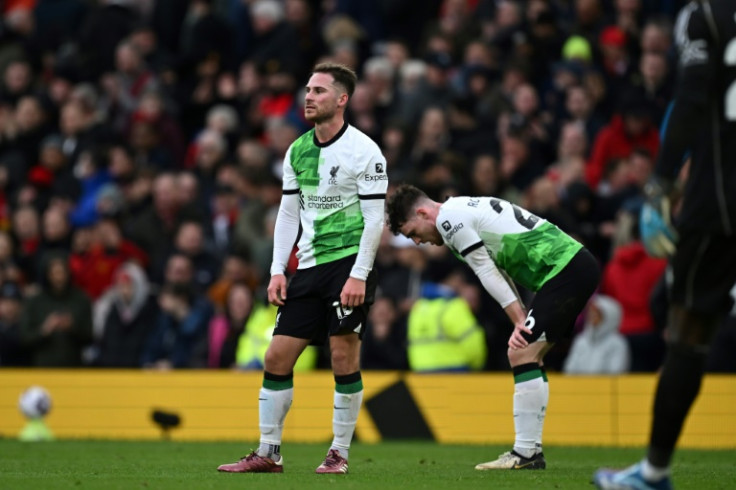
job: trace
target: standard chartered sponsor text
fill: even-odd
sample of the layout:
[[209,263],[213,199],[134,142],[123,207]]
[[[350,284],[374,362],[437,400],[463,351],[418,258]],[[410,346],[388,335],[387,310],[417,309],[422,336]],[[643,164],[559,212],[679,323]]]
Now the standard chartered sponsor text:
[[334,196],[308,195],[307,198],[308,202],[307,207],[315,209],[338,209],[343,207],[342,197],[338,195]]

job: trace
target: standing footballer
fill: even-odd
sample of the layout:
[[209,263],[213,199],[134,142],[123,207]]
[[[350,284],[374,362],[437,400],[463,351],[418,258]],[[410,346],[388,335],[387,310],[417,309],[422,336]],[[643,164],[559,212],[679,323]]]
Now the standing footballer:
[[[373,265],[384,223],[384,202],[388,183],[385,160],[376,144],[367,136],[346,122],[343,114],[356,84],[356,73],[341,64],[324,63],[316,66],[306,86],[305,117],[316,126],[296,140],[286,152],[283,169],[283,195],[275,227],[273,259],[268,294],[269,302],[280,307],[273,338],[266,354],[263,384],[259,394],[260,445],[257,450],[235,463],[221,465],[217,470],[225,472],[283,472],[283,459],[280,453],[283,425],[293,397],[293,367],[298,357],[309,344],[322,344],[328,339],[335,382],[333,418],[334,437],[324,462],[316,469],[316,473],[343,474],[348,473],[348,451],[361,405],[363,388],[360,371],[360,343],[369,307],[374,299],[376,280]],[[297,239],[299,267],[288,285],[284,274],[290,254]]]
[[[504,309],[514,326],[514,330],[508,342],[508,358],[513,371],[515,386],[513,402],[513,413],[516,436],[513,448],[495,460],[477,465],[478,470],[546,469],[546,462],[542,450],[542,433],[549,393],[549,389],[542,359],[556,341],[571,333],[577,317],[598,285],[600,273],[597,262],[589,251],[554,225],[507,201],[493,197],[454,197],[441,204],[432,200],[422,190],[409,185],[402,185],[388,199],[387,206],[390,228],[393,233],[400,233],[418,243],[445,244],[472,268],[486,290]],[[508,277],[536,293],[528,311],[524,309]]]
[[[671,256],[672,282],[669,286],[670,308],[667,340],[668,350],[660,375],[654,401],[652,425],[646,459],[622,471],[600,470],[594,476],[594,482],[600,489],[672,489],[669,472],[673,453],[687,415],[699,392],[708,349],[720,319],[730,310],[732,303],[729,292],[736,281],[736,128],[736,2],[732,0],[702,0],[689,2],[679,13],[675,33],[679,54],[679,77],[673,105],[664,133],[663,144],[655,169],[655,178],[648,187],[648,202],[641,213],[642,238],[650,253],[660,256]],[[688,153],[692,159],[677,222],[677,234],[672,227],[669,214],[670,201],[674,194],[677,173]]]

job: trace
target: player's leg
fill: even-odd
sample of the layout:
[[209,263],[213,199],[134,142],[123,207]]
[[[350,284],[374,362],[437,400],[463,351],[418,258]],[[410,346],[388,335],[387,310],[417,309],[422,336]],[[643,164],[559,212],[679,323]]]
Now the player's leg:
[[542,450],[542,434],[549,398],[549,387],[545,372],[542,366],[544,357],[554,343],[572,331],[575,321],[598,285],[599,273],[597,262],[589,251],[582,249],[557,275],[548,281],[537,293],[530,306],[525,325],[533,331],[531,335],[523,334],[529,343],[524,349],[508,349],[508,358],[513,371],[515,384],[514,395],[514,409],[515,441],[513,450],[500,456],[498,460],[476,466],[476,469],[542,469],[547,466]]
[[660,470],[651,476],[663,476],[667,473],[673,452],[688,413],[699,392],[705,368],[708,347],[718,324],[718,316],[714,315],[690,312],[679,306],[673,306],[670,311],[671,325],[668,351],[662,369],[654,401],[654,415],[647,461],[653,470]]
[[544,341],[536,341],[521,349],[515,350],[509,349],[508,355],[514,376],[514,384],[513,411],[515,434],[515,442],[512,450],[501,455],[496,460],[477,465],[476,469],[480,470],[501,469],[545,469],[546,463],[541,449],[542,429],[546,411],[546,406],[549,395],[540,363],[547,351],[554,345]]
[[280,447],[284,421],[293,401],[293,367],[299,356],[309,343],[308,339],[297,338],[284,335],[274,335],[265,356],[264,375],[263,383],[259,393],[259,413],[260,445],[256,452],[263,457],[268,457],[276,460],[280,459]]
[[543,448],[542,439],[544,423],[546,418],[546,414],[549,401],[549,384],[547,375],[546,370],[543,364],[540,364],[540,368],[542,373],[543,385],[543,401],[544,411],[543,416],[539,418],[538,422],[538,426],[536,430],[537,438],[535,442],[535,445],[541,452]]
[[685,420],[698,394],[705,369],[707,350],[718,325],[719,313],[729,311],[731,304],[729,292],[736,278],[736,259],[733,254],[736,238],[712,237],[691,234],[682,236],[672,263],[674,276],[671,292],[673,303],[669,313],[668,348],[655,394],[652,429],[647,457],[642,461],[622,471],[600,470],[594,475],[594,483],[601,489],[651,488],[662,489],[672,488],[669,476],[671,459]]
[[258,449],[235,463],[225,464],[218,467],[218,471],[239,473],[258,472],[271,472],[278,473],[283,472],[283,459],[280,454],[280,450],[284,421],[293,400],[293,367],[301,353],[309,343],[309,340],[281,335],[275,335],[270,343],[265,359],[263,384],[259,392],[259,418],[260,440]]
[[363,386],[360,370],[360,340],[358,334],[354,333],[330,336],[330,351],[335,383],[335,389],[333,397],[333,439],[324,462],[317,468],[316,473],[322,473],[343,474],[348,472],[348,461],[349,451],[363,397]]
[[286,304],[279,308],[274,334],[264,359],[264,374],[262,386],[259,392],[259,418],[260,440],[258,449],[236,463],[219,466],[218,471],[235,472],[283,472],[283,465],[280,450],[284,421],[293,400],[293,368],[300,355],[309,344],[324,323],[325,314],[323,303],[318,296],[314,296],[314,284],[319,276],[319,272],[314,268],[296,273],[288,287]]
[[545,381],[546,375],[541,364],[544,356],[554,344],[541,341],[537,341],[524,349],[513,351],[509,349],[508,356],[514,376],[514,398],[513,407],[515,431],[514,451],[525,458],[532,460],[536,454],[542,454],[542,432],[549,395],[548,385]]
[[377,282],[375,270],[370,273],[366,282],[365,301],[362,305],[352,308],[340,306],[340,294],[349,275],[355,260],[354,255],[336,262],[324,279],[329,284],[325,298],[330,310],[327,316],[329,335],[331,362],[335,380],[335,390],[333,396],[333,429],[334,437],[326,458],[315,472],[320,473],[344,474],[348,472],[348,455],[363,397],[363,387],[360,369],[360,346],[370,307],[374,301]]
[[699,392],[704,371],[709,340],[717,325],[716,316],[692,314],[681,307],[673,306],[670,311],[670,335],[667,352],[658,383],[654,401],[653,420],[647,457],[640,462],[622,471],[600,470],[594,475],[594,483],[601,489],[671,489],[670,474],[670,465],[672,456],[687,415]]

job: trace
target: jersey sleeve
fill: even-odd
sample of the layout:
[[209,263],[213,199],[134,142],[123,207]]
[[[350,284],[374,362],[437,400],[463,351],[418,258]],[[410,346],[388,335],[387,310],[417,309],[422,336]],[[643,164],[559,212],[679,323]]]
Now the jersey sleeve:
[[484,288],[499,304],[503,309],[515,301],[520,300],[517,295],[515,290],[504,274],[498,268],[495,263],[484,249],[480,248],[476,248],[464,257],[466,261],[479,279]]
[[282,189],[284,194],[294,194],[299,192],[299,185],[296,177],[296,173],[291,163],[291,151],[292,147],[291,146],[287,149],[283,163]]
[[460,255],[464,257],[474,250],[483,247],[482,240],[471,225],[470,220],[473,218],[468,214],[452,210],[447,210],[441,209],[436,222],[436,226],[444,241],[448,246]]
[[388,182],[385,159],[376,144],[371,144],[369,152],[364,165],[360,165],[357,177],[358,196],[364,223],[364,227],[361,237],[358,254],[350,275],[355,278],[366,280],[373,266],[384,224],[384,205]]
[[283,274],[286,269],[289,258],[299,233],[300,219],[299,187],[294,169],[291,164],[291,146],[286,153],[283,165],[282,198],[276,220],[274,232],[274,243],[270,271],[271,275]]
[[381,200],[385,199],[388,185],[388,178],[386,166],[386,161],[377,145],[373,143],[367,149],[365,157],[357,169],[356,180],[357,178],[358,195],[361,200],[377,199]]
[[714,81],[718,60],[716,43],[714,39],[716,26],[711,13],[705,10],[701,3],[691,2],[682,9],[677,20],[675,30],[675,39],[679,55],[678,64],[678,79],[672,109],[664,124],[662,135],[662,145],[655,169],[656,174],[669,180],[674,180],[683,162],[687,151],[691,148],[694,138],[702,124],[702,118],[708,117],[707,105],[714,92]]

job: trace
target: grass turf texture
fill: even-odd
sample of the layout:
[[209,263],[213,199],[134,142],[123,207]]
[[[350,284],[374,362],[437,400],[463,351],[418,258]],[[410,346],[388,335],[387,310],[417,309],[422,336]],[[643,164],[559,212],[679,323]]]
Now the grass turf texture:
[[[415,442],[393,442],[376,445],[355,444],[350,453],[350,474],[346,476],[317,475],[313,472],[326,453],[327,444],[285,444],[282,449],[285,459],[284,474],[226,474],[215,471],[219,464],[235,461],[256,444],[234,443],[130,442],[114,441],[59,441],[43,443],[22,443],[12,440],[0,440],[0,488],[5,489],[248,489],[293,489],[304,490],[329,488],[354,489],[400,488],[404,490],[423,489],[469,489],[482,488],[505,489],[591,489],[590,479],[594,470],[600,466],[623,467],[642,457],[643,449],[624,449],[549,447],[544,449],[549,469],[542,471],[475,471],[475,464],[493,459],[508,448],[495,446],[454,446]],[[733,489],[736,481],[736,451],[708,451],[680,450],[675,459],[674,482],[677,489]]]

